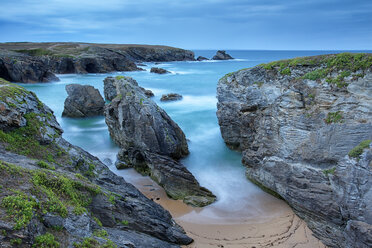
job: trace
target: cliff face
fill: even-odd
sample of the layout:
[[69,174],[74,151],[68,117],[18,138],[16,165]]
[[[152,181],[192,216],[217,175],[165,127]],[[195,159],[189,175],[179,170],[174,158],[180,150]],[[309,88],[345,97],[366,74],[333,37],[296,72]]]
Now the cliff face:
[[37,82],[46,82],[58,80],[53,73],[61,74],[70,73],[104,73],[114,71],[127,71],[142,70],[136,66],[135,62],[150,61],[175,61],[194,60],[194,52],[177,48],[162,46],[132,45],[106,44],[74,43],[0,43],[0,77],[11,81],[28,83]]
[[246,174],[248,178],[273,194],[277,194],[289,203],[300,217],[304,219],[317,237],[330,247],[372,247],[372,150],[369,145],[372,135],[372,54],[340,54],[292,59],[270,63],[228,74],[219,81],[217,90],[218,102],[217,114],[223,138],[229,147],[243,152],[243,164],[247,167]]
[[182,244],[188,244],[192,241],[172,219],[170,214],[159,205],[145,197],[133,186],[114,174],[95,157],[78,147],[72,145],[61,137],[62,131],[50,109],[38,100],[34,93],[0,79],[0,228],[0,241],[1,247],[65,247],[178,247]]

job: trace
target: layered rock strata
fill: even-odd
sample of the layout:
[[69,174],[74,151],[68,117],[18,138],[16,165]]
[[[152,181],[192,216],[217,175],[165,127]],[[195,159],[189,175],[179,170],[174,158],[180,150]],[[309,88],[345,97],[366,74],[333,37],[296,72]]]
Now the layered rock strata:
[[372,247],[372,157],[372,150],[369,145],[372,135],[372,54],[345,54],[299,58],[274,62],[228,74],[219,81],[217,90],[218,104],[217,115],[223,138],[230,148],[242,151],[243,157],[243,164],[247,167],[246,174],[248,178],[270,192],[279,196],[289,203],[298,215],[305,220],[316,236],[322,240],[328,247]]

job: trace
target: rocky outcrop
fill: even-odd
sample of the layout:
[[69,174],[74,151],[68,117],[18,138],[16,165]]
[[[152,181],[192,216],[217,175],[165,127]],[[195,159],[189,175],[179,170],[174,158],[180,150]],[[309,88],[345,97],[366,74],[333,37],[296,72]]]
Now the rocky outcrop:
[[95,157],[64,140],[61,135],[62,131],[50,109],[39,101],[34,94],[20,87],[1,81],[0,110],[0,169],[1,173],[0,180],[1,187],[0,198],[0,242],[3,247],[13,247],[16,243],[24,247],[53,247],[58,247],[73,247],[84,244],[93,247],[174,247],[193,242],[172,219],[170,214],[159,205],[145,197],[133,186],[114,174]]
[[[104,83],[104,95],[106,100],[111,101],[118,95],[120,94],[117,90],[116,83],[115,85],[115,80],[106,80],[105,78]],[[131,84],[138,85],[138,84],[134,79],[130,77],[120,76],[116,76],[115,79],[118,80],[125,79],[125,80],[130,82]],[[152,91],[139,86],[140,90],[148,97],[153,97],[154,95],[154,93]]]
[[33,57],[9,51],[5,51],[0,49],[0,77],[10,81],[17,82],[29,83],[42,82],[59,81],[50,68],[44,63],[38,59]]
[[[106,105],[105,112],[106,122],[108,126],[110,134],[113,139],[123,150],[118,154],[122,164],[118,167],[128,167],[133,166],[141,173],[149,175],[165,189],[168,194],[176,199],[182,199],[187,203],[189,198],[193,205],[202,206],[209,204],[216,199],[208,190],[201,188],[196,180],[188,170],[180,163],[176,160],[186,156],[189,152],[187,142],[184,133],[174,121],[169,117],[165,111],[158,106],[149,98],[147,98],[134,79],[128,77],[116,78],[109,77],[104,80],[106,86],[105,89],[115,88],[117,95],[110,104]],[[179,183],[175,186],[175,181]]]
[[232,57],[228,54],[225,52],[227,51],[219,50],[217,51],[215,56],[213,56],[212,60],[229,60],[234,58]]
[[168,94],[163,94],[160,100],[163,101],[173,101],[180,100],[182,99],[182,95],[175,93],[170,93]]
[[95,87],[88,85],[70,84],[66,85],[66,89],[68,96],[64,103],[64,108],[62,116],[75,118],[88,117],[103,115],[105,102],[100,94],[99,90],[94,88]]
[[208,58],[202,56],[198,56],[196,60],[199,61],[209,60],[208,59]]
[[135,62],[148,61],[173,61],[194,60],[194,53],[190,51],[171,47],[161,46],[131,45],[107,44],[73,43],[0,43],[0,76],[10,81],[27,83],[38,82],[47,82],[59,80],[53,73],[63,74],[66,73],[105,73],[115,71],[125,71],[144,70],[136,66]]
[[247,168],[246,174],[249,179],[271,192],[276,193],[290,204],[298,215],[305,220],[316,236],[322,240],[328,247],[371,247],[372,241],[372,195],[372,150],[368,144],[372,137],[372,56],[368,54],[346,54],[299,58],[269,63],[229,74],[219,81],[217,90],[218,102],[217,114],[223,138],[229,147],[243,152],[243,163]]
[[163,74],[170,73],[170,72],[162,68],[154,67],[152,67],[150,71],[152,73]]

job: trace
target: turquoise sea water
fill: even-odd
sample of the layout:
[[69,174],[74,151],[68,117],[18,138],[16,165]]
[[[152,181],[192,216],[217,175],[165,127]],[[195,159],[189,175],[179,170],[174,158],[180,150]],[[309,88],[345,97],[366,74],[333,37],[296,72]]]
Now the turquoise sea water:
[[[63,137],[71,143],[79,146],[98,157],[109,166],[112,170],[130,181],[125,171],[118,172],[112,164],[115,160],[118,149],[111,140],[103,117],[83,119],[70,119],[61,117],[66,96],[65,86],[71,83],[88,84],[98,88],[103,96],[103,79],[108,76],[125,75],[133,77],[143,87],[152,90],[156,96],[152,99],[160,106],[178,123],[185,133],[189,141],[190,155],[182,161],[198,180],[201,184],[209,189],[218,197],[218,201],[200,212],[185,217],[197,220],[199,215],[207,216],[216,221],[228,218],[233,221],[238,220],[253,218],[262,215],[266,216],[279,214],[270,207],[277,200],[263,192],[245,178],[244,168],[241,164],[241,155],[228,149],[222,140],[216,116],[216,86],[219,79],[227,73],[274,60],[304,56],[333,53],[329,51],[226,51],[237,59],[229,61],[169,62],[159,64],[147,63],[146,71],[100,74],[80,74],[58,75],[61,81],[52,83],[24,84],[26,88],[35,92],[41,100],[53,110],[64,131]],[[179,101],[166,103],[160,102],[161,94],[175,92],[183,95],[183,99]],[[164,68],[172,72],[171,74],[159,75],[148,72],[152,66]],[[210,58],[214,55],[215,51],[195,51],[196,57],[200,55]]]

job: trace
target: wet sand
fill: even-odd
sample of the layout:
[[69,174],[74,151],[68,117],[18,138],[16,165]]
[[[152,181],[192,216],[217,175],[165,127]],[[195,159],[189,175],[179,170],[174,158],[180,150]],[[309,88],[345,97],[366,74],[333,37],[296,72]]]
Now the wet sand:
[[161,205],[170,212],[177,223],[182,226],[189,236],[194,239],[194,243],[183,247],[188,248],[202,248],[223,247],[240,248],[279,247],[316,248],[325,247],[318,239],[313,236],[311,230],[307,227],[306,223],[296,216],[290,207],[283,201],[275,198],[263,192],[258,199],[253,199],[262,203],[262,208],[259,214],[250,216],[246,214],[253,211],[243,207],[238,211],[230,211],[222,209],[217,204],[213,204],[204,208],[195,208],[187,205],[182,202],[168,198],[164,190],[160,187],[148,177],[143,177],[131,169],[130,170],[118,171],[127,181],[133,184],[143,193],[149,198]]

